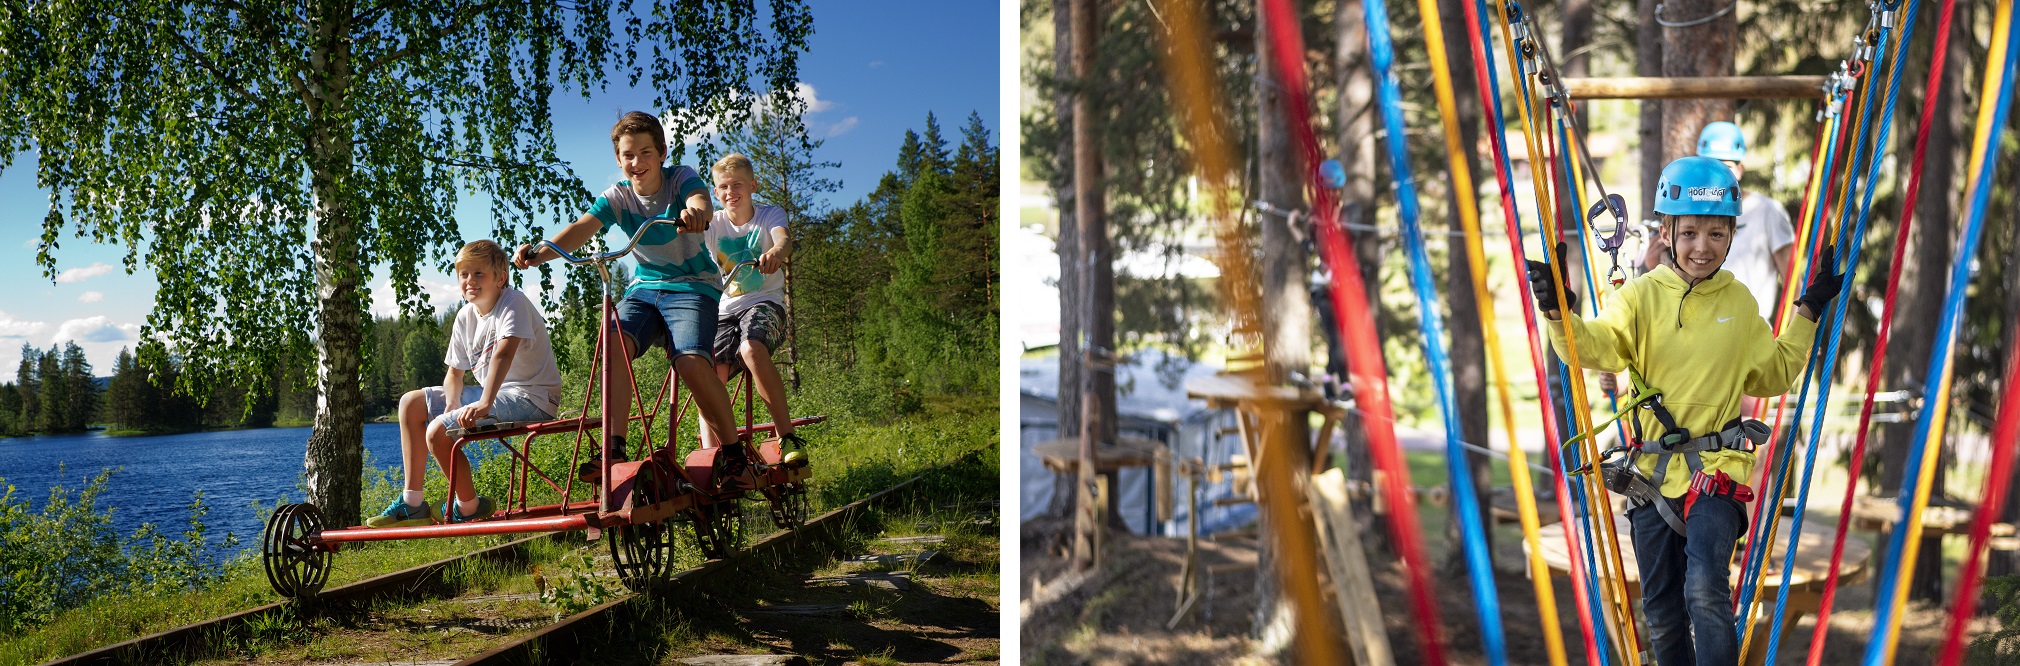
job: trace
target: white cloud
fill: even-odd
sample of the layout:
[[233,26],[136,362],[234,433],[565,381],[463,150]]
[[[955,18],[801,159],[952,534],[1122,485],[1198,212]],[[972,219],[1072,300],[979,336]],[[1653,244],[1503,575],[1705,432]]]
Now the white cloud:
[[40,248],[41,240],[38,238],[29,238],[21,245],[26,249],[34,250]]
[[85,303],[93,303],[103,301],[105,295],[101,292],[95,291],[87,291],[79,295],[78,301]]
[[0,311],[0,339],[22,339],[39,332],[45,328],[47,323],[39,321],[20,321],[3,311]]
[[[444,279],[440,280],[424,275],[417,278],[417,285],[421,290],[424,300],[438,309],[452,306],[461,301],[461,294],[453,280]],[[380,278],[370,290],[370,311],[373,315],[381,317],[394,317],[399,315],[398,302],[391,287],[389,278]]]
[[54,279],[56,283],[73,283],[108,274],[114,270],[114,266],[101,262],[95,262],[85,267],[65,269]]
[[831,101],[819,99],[815,88],[811,84],[803,83],[797,83],[795,96],[805,102],[808,113],[816,113],[830,110],[835,104]]
[[56,332],[49,340],[53,344],[69,340],[84,343],[108,343],[136,339],[140,326],[136,324],[124,324],[114,323],[108,316],[99,315],[86,318],[67,320],[61,324]]
[[878,60],[868,62],[868,67],[872,69],[877,69],[881,68],[886,65],[885,61]]
[[851,130],[858,124],[858,117],[854,116],[850,116],[829,126],[821,133],[824,138],[830,138],[838,136]]

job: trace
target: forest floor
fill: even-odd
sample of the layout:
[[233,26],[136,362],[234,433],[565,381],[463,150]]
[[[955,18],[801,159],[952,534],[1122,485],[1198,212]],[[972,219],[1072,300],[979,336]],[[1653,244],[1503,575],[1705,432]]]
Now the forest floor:
[[[1253,538],[1239,537],[1200,542],[1200,564],[1217,572],[1201,579],[1207,591],[1204,601],[1172,628],[1166,626],[1178,606],[1176,591],[1186,547],[1183,539],[1109,533],[1101,577],[1022,616],[1022,655],[1026,664],[1195,664],[1272,663],[1255,656],[1261,643],[1254,638],[1256,544]],[[1533,587],[1524,572],[1520,534],[1505,528],[1497,530],[1495,579],[1509,664],[1549,664]],[[1366,547],[1386,634],[1397,664],[1421,663],[1418,631],[1408,606],[1404,567],[1393,553],[1371,540]],[[1449,664],[1485,664],[1475,606],[1463,573],[1433,572],[1441,620],[1442,645]],[[1072,527],[1069,519],[1043,518],[1022,525],[1020,600],[1030,602],[1035,584],[1052,584],[1066,576]],[[1820,664],[1858,664],[1874,624],[1872,578],[1866,577],[1840,588]],[[1894,664],[1931,664],[1941,643],[1947,608],[1912,602],[1904,616]],[[1572,663],[1583,663],[1583,644],[1568,577],[1553,578],[1561,631]],[[1786,630],[1776,658],[1777,665],[1805,665],[1816,619],[1807,615]],[[1991,617],[1980,617],[1971,628],[1971,635],[1982,635],[1998,626]],[[1438,532],[1426,530],[1430,541],[1439,541]]]

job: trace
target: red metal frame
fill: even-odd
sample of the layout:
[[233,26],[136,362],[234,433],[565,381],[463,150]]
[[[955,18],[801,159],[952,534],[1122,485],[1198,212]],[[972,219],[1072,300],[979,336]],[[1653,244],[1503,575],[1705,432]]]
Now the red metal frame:
[[[513,457],[517,474],[508,474],[507,506],[492,517],[468,523],[386,528],[353,527],[322,532],[307,539],[335,550],[341,543],[597,529],[664,520],[694,508],[723,501],[702,490],[678,491],[666,500],[642,507],[627,507],[628,487],[642,466],[653,465],[662,479],[687,476],[671,444],[678,426],[670,426],[666,449],[652,446],[652,428],[662,405],[674,407],[669,424],[681,423],[693,396],[684,398],[672,363],[649,410],[630,369],[631,354],[610,348],[622,339],[611,295],[606,291],[602,300],[601,324],[581,412],[586,415],[592,398],[601,398],[599,416],[552,420],[457,439],[457,451],[471,441],[498,440]],[[574,432],[576,445],[567,470],[578,469],[584,436],[592,429],[601,430],[603,507],[594,500],[571,501],[576,476],[567,473],[559,484],[532,464],[533,443],[544,435]],[[756,433],[775,431],[776,423],[754,424],[754,387],[750,372],[743,372],[744,418],[737,445],[750,441]],[[759,492],[773,486],[804,481],[812,475],[811,469],[771,467],[757,479]],[[565,498],[562,503],[528,507],[533,474]],[[643,436],[631,456],[621,458],[618,446],[631,421],[643,421]],[[617,409],[607,388],[620,382],[632,385],[632,404]],[[759,463],[775,465],[780,458],[775,446],[762,451],[747,449]],[[824,415],[791,419],[795,427],[820,423]],[[517,448],[505,438],[524,436]],[[707,484],[688,479],[690,489]]]

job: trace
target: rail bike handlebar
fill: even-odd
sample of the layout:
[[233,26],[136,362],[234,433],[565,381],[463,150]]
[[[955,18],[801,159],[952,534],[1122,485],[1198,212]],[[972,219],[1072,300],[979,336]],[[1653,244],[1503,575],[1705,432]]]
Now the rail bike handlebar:
[[[630,242],[620,249],[582,257],[577,256],[563,249],[550,239],[542,239],[539,244],[552,249],[560,259],[572,265],[596,264],[600,265],[628,254],[633,250],[647,231],[661,224],[674,224],[679,229],[678,219],[656,216],[630,235]],[[530,264],[536,258],[538,247],[530,245],[521,251],[521,258]]]

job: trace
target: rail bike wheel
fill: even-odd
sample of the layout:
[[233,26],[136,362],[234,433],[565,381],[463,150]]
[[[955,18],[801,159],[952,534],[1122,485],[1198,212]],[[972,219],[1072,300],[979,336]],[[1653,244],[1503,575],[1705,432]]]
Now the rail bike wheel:
[[[674,536],[672,527],[665,520],[651,523],[623,525],[605,532],[615,568],[622,583],[634,591],[644,592],[664,582],[672,567],[671,558]],[[665,491],[649,467],[641,469],[634,487],[634,506],[646,506],[667,499]]]
[[724,501],[693,509],[689,522],[693,529],[695,539],[704,556],[711,559],[725,558],[733,554],[744,545],[744,519],[740,501]]
[[277,508],[267,521],[262,538],[262,558],[265,572],[273,591],[285,597],[299,599],[313,598],[324,587],[330,572],[331,551],[310,542],[309,538],[323,531],[324,519],[318,508],[311,504],[288,504]]
[[806,489],[802,484],[795,483],[778,486],[776,495],[770,499],[770,516],[773,523],[779,530],[790,530],[803,526],[809,518],[810,506]]

